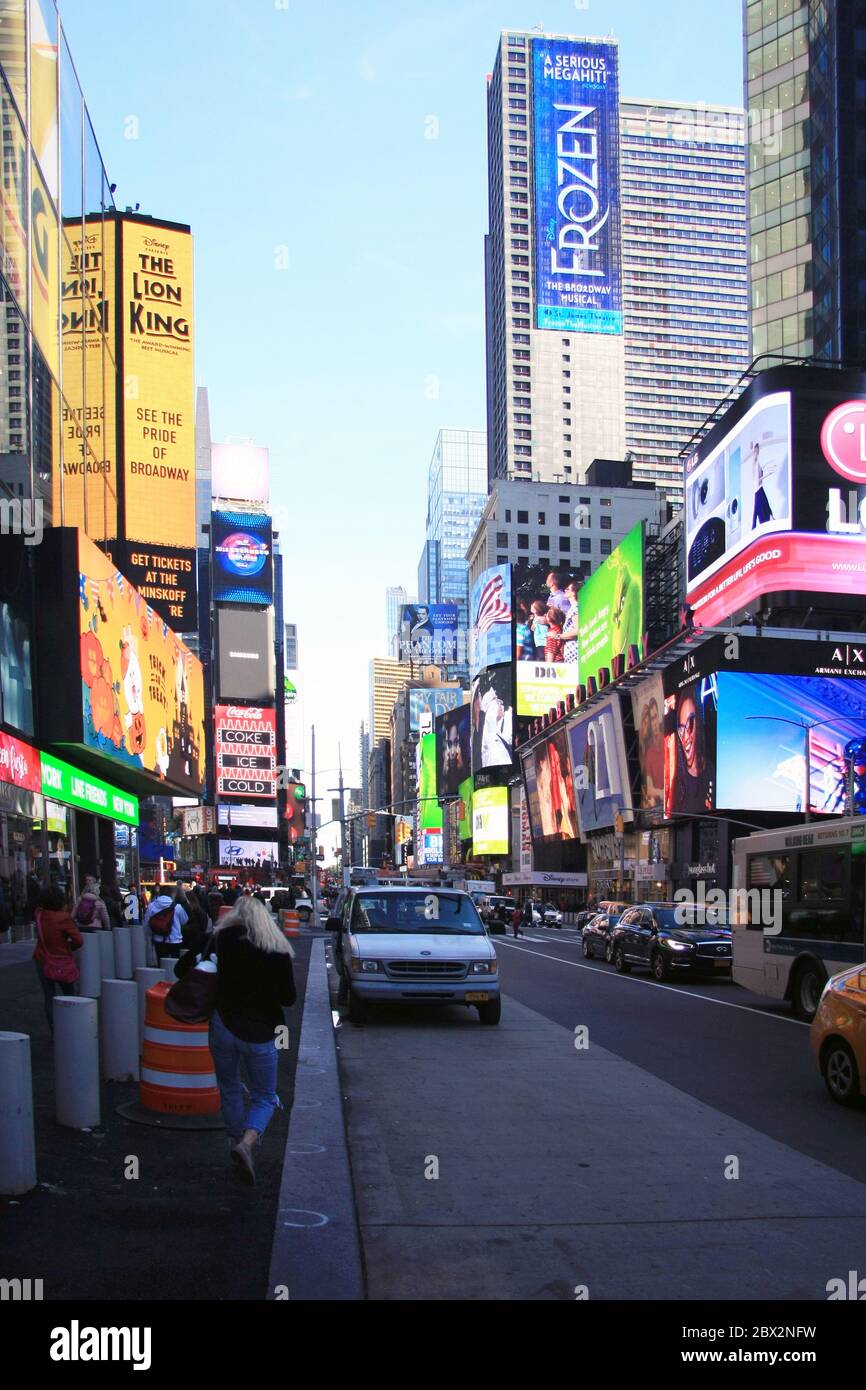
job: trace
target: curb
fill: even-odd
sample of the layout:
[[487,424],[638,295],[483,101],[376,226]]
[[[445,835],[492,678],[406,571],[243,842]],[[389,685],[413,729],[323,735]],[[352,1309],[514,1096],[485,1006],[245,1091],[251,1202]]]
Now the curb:
[[305,997],[293,1103],[283,1165],[268,1284],[267,1300],[352,1301],[365,1299],[361,1249],[344,1121],[323,939],[313,941]]

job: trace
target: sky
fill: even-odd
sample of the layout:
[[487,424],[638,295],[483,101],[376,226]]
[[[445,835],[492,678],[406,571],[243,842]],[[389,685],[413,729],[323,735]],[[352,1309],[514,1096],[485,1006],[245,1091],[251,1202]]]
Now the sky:
[[736,104],[743,102],[741,0],[550,0],[538,8],[485,0],[377,0],[340,4],[309,0],[148,0],[146,6],[107,0],[60,0],[61,17],[118,205],[191,225],[195,238],[196,380],[208,388],[214,441],[251,439],[270,448],[272,503],[284,553],[285,620],[297,622],[306,724],[316,723],[319,790],[334,786],[339,742],[347,785],[358,785],[358,729],[368,717],[368,660],[386,654],[385,588],[398,583],[414,594],[425,532],[427,472],[438,429],[485,427],[483,237],[487,228],[486,83],[502,28],[619,38],[622,95],[634,98]]

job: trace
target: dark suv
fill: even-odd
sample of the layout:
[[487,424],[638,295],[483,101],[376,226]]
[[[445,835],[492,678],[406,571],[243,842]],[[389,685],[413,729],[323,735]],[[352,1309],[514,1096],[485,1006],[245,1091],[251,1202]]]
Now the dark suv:
[[704,972],[714,975],[731,975],[732,959],[732,934],[723,913],[708,909],[703,923],[692,909],[672,903],[642,903],[626,910],[611,932],[611,959],[618,973],[628,973],[633,966],[649,967],[657,981],[665,981],[677,975]]

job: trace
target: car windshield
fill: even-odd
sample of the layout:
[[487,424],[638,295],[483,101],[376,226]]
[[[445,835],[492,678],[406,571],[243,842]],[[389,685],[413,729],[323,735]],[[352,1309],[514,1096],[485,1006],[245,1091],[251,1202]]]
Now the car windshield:
[[688,930],[701,929],[729,929],[729,924],[726,910],[722,908],[706,907],[702,909],[686,905],[681,905],[675,908],[654,909],[656,919],[664,930],[684,929]]
[[428,893],[360,893],[353,906],[351,930],[355,932],[451,933],[484,935],[484,927],[471,900],[465,895],[432,891]]

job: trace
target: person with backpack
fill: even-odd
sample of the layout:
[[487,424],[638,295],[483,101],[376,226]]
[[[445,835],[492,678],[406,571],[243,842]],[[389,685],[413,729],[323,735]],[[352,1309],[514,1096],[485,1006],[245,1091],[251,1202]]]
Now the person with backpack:
[[165,958],[177,959],[180,955],[183,941],[183,928],[187,923],[188,915],[180,902],[176,901],[176,896],[161,889],[149,905],[145,914],[144,926],[150,930],[155,952],[160,966]]
[[37,939],[33,959],[44,996],[44,1006],[49,1029],[53,1037],[53,1001],[56,993],[74,995],[76,982],[80,974],[72,952],[83,945],[81,932],[68,912],[64,894],[57,886],[41,890],[34,917]]
[[110,930],[111,923],[105,905],[100,898],[98,884],[93,876],[87,875],[85,879],[83,891],[75,903],[71,916],[74,923],[80,931],[89,932],[97,930]]

